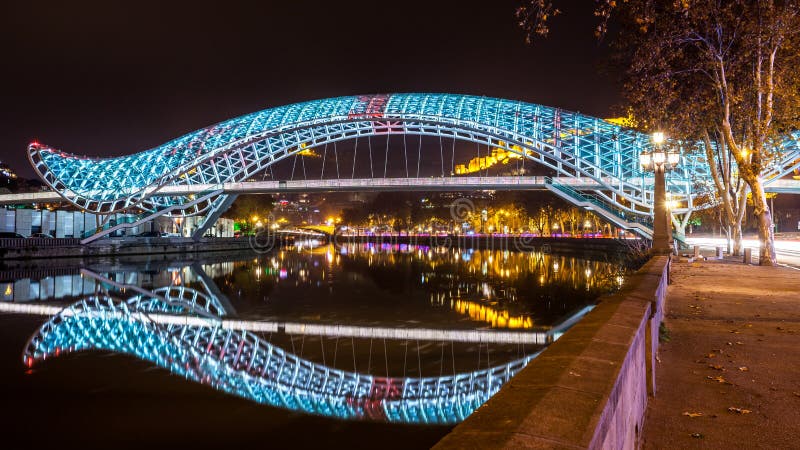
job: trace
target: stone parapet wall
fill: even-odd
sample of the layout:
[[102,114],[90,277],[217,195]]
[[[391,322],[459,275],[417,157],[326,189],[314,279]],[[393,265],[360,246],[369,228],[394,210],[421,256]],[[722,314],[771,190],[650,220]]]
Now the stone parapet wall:
[[436,445],[436,449],[491,448],[637,448],[647,405],[648,396],[655,393],[654,370],[659,328],[664,312],[664,303],[669,275],[669,257],[661,256],[652,259],[628,279],[622,290],[600,299],[598,306],[520,372],[495,395]]

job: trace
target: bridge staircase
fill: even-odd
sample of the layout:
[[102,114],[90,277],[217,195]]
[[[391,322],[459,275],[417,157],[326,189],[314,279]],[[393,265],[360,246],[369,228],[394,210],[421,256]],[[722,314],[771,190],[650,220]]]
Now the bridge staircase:
[[191,208],[199,204],[209,201],[223,193],[221,189],[204,192],[198,195],[192,200],[186,203],[174,205],[138,216],[120,218],[112,227],[110,221],[93,230],[85,232],[80,244],[86,245],[120,230],[132,228],[151,221],[170,212],[176,211],[180,211]]
[[586,192],[581,192],[568,185],[562,184],[555,181],[550,177],[545,177],[545,187],[550,191],[560,197],[578,206],[595,213],[621,228],[635,233],[646,239],[652,239],[653,233],[653,228],[652,217],[627,212],[618,206],[614,205],[603,198]]
[[[795,132],[794,137],[787,137],[785,141],[781,152],[778,157],[762,174],[762,178],[766,186],[780,180],[785,176],[793,172],[797,173],[800,168],[800,132]],[[800,192],[797,186],[791,186],[794,187],[787,192],[796,193]]]

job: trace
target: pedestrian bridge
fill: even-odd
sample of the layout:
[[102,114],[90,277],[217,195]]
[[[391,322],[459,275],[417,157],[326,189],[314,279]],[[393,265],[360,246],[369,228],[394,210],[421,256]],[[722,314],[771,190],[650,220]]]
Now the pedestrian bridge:
[[[235,196],[251,188],[259,192],[331,190],[428,190],[440,185],[448,189],[547,189],[577,205],[607,212],[603,216],[620,226],[648,235],[654,193],[652,177],[640,168],[639,155],[651,146],[647,135],[589,116],[526,102],[462,95],[438,94],[380,94],[323,99],[273,108],[225,121],[186,135],[149,150],[117,158],[96,159],[67,153],[36,142],[29,145],[29,158],[36,171],[53,191],[80,209],[107,217],[116,212],[136,210],[155,216],[207,215],[206,224],[198,230],[199,237],[232,202]],[[704,152],[681,149],[680,165],[666,177],[668,188],[680,211],[692,211],[694,199],[711,191],[711,182]],[[765,175],[767,185],[800,167],[800,132],[786,138],[778,149],[776,160]],[[513,159],[519,176],[533,165],[550,172],[545,180],[490,180],[489,164]],[[277,181],[273,171],[282,163],[291,166],[291,178],[286,181]],[[471,161],[463,160],[463,148],[456,152],[456,141],[476,145]],[[271,184],[251,185],[242,182],[270,174]],[[368,177],[355,177],[357,165],[369,163]],[[439,140],[437,148],[423,147],[422,136]],[[373,148],[374,137],[384,137],[385,148]],[[322,168],[310,175],[306,167],[320,163]],[[461,177],[471,171],[488,175],[481,177]],[[344,142],[354,142],[354,149],[344,152]],[[391,136],[396,136],[396,146],[390,146]]]

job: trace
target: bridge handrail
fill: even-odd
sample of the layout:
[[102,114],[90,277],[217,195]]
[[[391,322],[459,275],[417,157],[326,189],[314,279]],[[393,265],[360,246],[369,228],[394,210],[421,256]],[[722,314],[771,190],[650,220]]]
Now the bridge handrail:
[[29,238],[0,238],[0,248],[22,248],[45,247],[56,247],[74,245],[80,245],[80,239],[76,238]]
[[652,219],[648,220],[649,216],[643,216],[635,214],[626,214],[624,212],[593,195],[581,192],[569,186],[555,182],[549,177],[545,177],[545,183],[550,185],[572,196],[586,201],[613,214],[626,221],[652,226]]

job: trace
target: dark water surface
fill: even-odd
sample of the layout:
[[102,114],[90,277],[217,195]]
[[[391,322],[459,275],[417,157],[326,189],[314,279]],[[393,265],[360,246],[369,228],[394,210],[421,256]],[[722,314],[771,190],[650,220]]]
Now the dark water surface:
[[[593,302],[601,294],[618,288],[625,275],[617,262],[541,253],[356,244],[338,248],[323,246],[312,250],[289,248],[267,254],[212,255],[195,262],[156,258],[151,261],[84,261],[30,271],[0,271],[1,306],[40,305],[63,308],[97,293],[124,300],[137,295],[134,286],[149,292],[165,286],[185,286],[219,299],[232,318],[262,323],[318,325],[359,327],[363,330],[444,330],[465,336],[484,330],[545,335]],[[211,383],[192,381],[134,356],[100,350],[61,353],[26,367],[22,356],[28,341],[48,319],[47,315],[2,312],[0,316],[0,378],[5,418],[2,422],[4,441],[39,447],[81,441],[88,447],[115,446],[148,447],[177,446],[202,448],[241,445],[277,448],[341,447],[354,448],[428,448],[454,426],[380,422],[394,416],[355,397],[346,404],[369,412],[363,420],[344,420],[264,405],[211,388]],[[475,373],[525,358],[544,347],[533,342],[479,343],[465,339],[445,340],[365,337],[309,332],[290,334],[280,330],[254,333],[264,346],[273,346],[331,370],[358,374],[376,381],[368,396],[390,401],[398,392],[376,392],[382,379],[400,383],[416,377],[449,377],[455,374]]]

